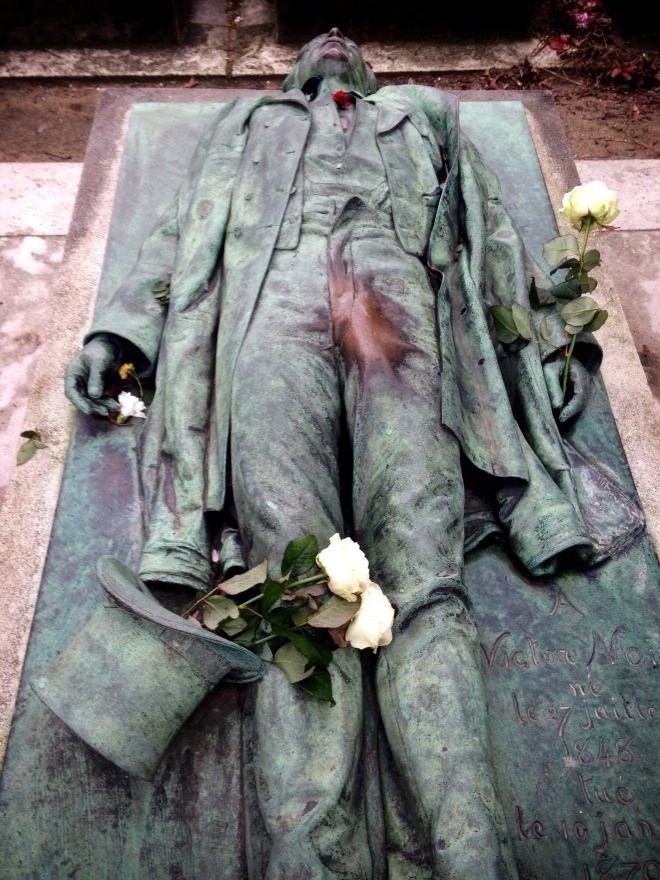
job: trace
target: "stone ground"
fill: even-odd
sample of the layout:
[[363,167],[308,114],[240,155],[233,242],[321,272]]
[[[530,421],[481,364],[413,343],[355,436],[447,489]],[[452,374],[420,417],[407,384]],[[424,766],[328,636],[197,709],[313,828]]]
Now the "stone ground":
[[[0,502],[12,472],[21,429],[40,427],[22,424],[39,349],[50,325],[52,284],[62,252],[98,94],[106,86],[144,86],[277,88],[295,53],[295,46],[279,46],[273,38],[273,8],[264,0],[204,0],[193,0],[192,26],[184,44],[173,48],[24,50],[0,53],[0,272]],[[657,88],[605,88],[580,72],[563,68],[557,55],[534,39],[502,40],[365,43],[365,54],[383,83],[418,82],[450,90],[530,87],[552,90],[582,180],[601,179],[620,192],[622,211],[614,231],[601,234],[599,245],[624,306],[652,391],[660,401],[660,267],[656,256],[660,249],[660,124],[657,108]],[[532,57],[534,68],[531,74],[524,59]]]

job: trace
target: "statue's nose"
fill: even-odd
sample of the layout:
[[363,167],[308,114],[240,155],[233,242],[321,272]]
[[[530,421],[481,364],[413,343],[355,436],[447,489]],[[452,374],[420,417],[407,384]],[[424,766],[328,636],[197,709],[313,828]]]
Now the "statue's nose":
[[329,30],[328,35],[330,37],[344,38],[343,37],[343,35],[339,28],[335,27],[334,27]]

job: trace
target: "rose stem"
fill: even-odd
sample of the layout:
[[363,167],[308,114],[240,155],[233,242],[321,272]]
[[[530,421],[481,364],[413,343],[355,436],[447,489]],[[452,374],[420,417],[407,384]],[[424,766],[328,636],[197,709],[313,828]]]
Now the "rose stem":
[[[562,382],[563,402],[565,405],[567,391],[570,365],[576,341],[577,334],[572,334],[572,338],[565,357],[566,357],[564,368]],[[583,269],[583,264],[592,223],[592,218],[588,214],[583,225],[584,238],[579,256],[579,273],[581,276]]]

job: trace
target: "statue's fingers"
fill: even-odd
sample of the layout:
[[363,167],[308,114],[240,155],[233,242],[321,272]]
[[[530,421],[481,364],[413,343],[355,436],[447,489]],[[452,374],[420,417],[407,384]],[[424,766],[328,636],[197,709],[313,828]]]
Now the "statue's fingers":
[[115,412],[119,411],[120,407],[119,403],[115,400],[111,398],[103,398],[92,401],[90,404],[92,413],[97,415],[108,416],[111,412]]
[[65,396],[77,409],[86,414],[92,414],[91,403],[88,399],[86,394],[81,390],[87,385],[87,374],[85,368],[78,363],[68,366],[65,376]]
[[104,390],[104,378],[103,376],[105,364],[95,358],[91,360],[89,368],[89,374],[87,382],[87,391],[90,398],[96,399],[101,398]]
[[557,410],[561,409],[563,402],[563,393],[560,380],[561,370],[561,364],[558,362],[552,362],[544,365],[544,374],[552,408],[553,410]]

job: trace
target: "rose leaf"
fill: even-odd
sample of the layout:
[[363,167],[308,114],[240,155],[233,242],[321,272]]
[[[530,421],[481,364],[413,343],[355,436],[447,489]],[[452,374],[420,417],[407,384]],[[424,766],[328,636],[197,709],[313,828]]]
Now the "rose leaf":
[[529,341],[533,338],[532,328],[531,327],[529,313],[525,308],[517,303],[512,304],[512,315],[516,330],[523,339]]
[[318,669],[311,676],[300,683],[300,687],[307,693],[316,698],[322,701],[331,703],[334,707],[335,703],[333,698],[331,677],[327,669]]
[[307,620],[310,626],[317,628],[333,629],[344,625],[354,617],[358,609],[356,606],[359,603],[350,603],[338,596],[332,596],[321,608],[321,609]]
[[235,576],[220,584],[220,590],[227,595],[237,595],[265,582],[267,577],[267,561],[265,558],[261,563],[246,572]]
[[297,649],[293,643],[288,642],[281,647],[276,651],[273,660],[274,664],[282,670],[292,684],[302,681],[313,675],[315,670],[313,666],[309,669],[306,668],[308,664],[307,658]]
[[319,552],[318,542],[315,536],[310,535],[292,540],[287,546],[282,560],[281,571],[283,576],[299,577],[309,571],[315,564],[316,557]]
[[546,243],[543,247],[543,257],[551,267],[557,267],[564,261],[579,256],[579,248],[577,238],[570,234],[557,237]]
[[202,616],[204,626],[211,630],[215,630],[221,622],[229,618],[234,619],[238,618],[240,613],[236,603],[227,597],[220,595],[213,595],[204,600]]

